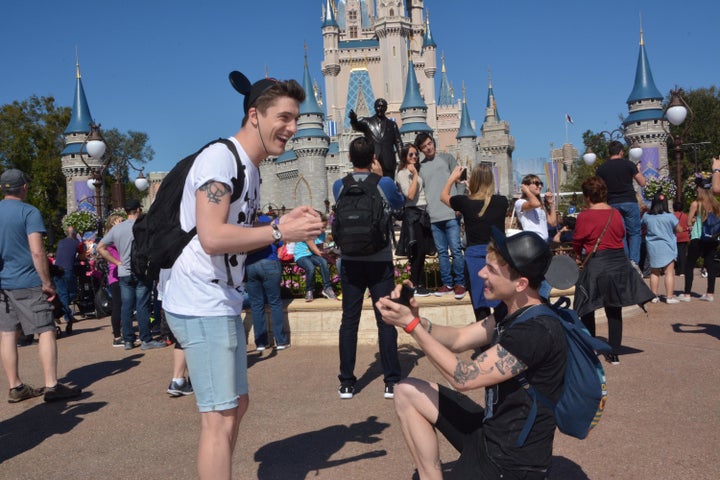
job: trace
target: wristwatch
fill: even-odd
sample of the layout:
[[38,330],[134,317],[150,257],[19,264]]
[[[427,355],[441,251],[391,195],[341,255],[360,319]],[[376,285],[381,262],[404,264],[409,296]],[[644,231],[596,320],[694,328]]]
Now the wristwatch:
[[272,242],[276,245],[278,245],[282,239],[282,233],[279,229],[278,225],[275,223],[271,223],[272,230],[272,234],[274,241]]
[[716,169],[718,168],[714,169],[711,171],[714,173],[720,173],[720,169]]

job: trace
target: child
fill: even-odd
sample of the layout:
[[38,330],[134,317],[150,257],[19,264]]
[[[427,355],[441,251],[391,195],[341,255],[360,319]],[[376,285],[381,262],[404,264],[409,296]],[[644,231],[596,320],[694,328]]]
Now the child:
[[664,272],[665,278],[666,304],[673,304],[680,302],[673,294],[675,273],[674,272],[674,261],[677,256],[676,231],[680,229],[678,220],[673,214],[669,213],[667,198],[662,194],[655,194],[650,209],[641,219],[641,224],[647,228],[646,241],[647,253],[651,269],[650,282],[650,287],[655,296],[652,302],[656,304],[659,300],[658,295],[659,277]]

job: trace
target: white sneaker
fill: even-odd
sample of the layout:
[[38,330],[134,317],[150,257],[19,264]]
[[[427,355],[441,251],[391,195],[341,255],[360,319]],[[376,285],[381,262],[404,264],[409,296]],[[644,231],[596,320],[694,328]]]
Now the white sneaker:
[[674,297],[666,297],[666,303],[669,304],[676,304],[680,303],[680,300]]
[[714,296],[708,296],[707,294],[703,294],[699,299],[699,300],[709,302],[713,302],[714,300]]
[[651,301],[651,303],[655,304],[659,302],[659,299],[656,295]]
[[691,299],[690,295],[685,294],[681,294],[676,297],[679,301],[686,302],[690,302],[691,300]]

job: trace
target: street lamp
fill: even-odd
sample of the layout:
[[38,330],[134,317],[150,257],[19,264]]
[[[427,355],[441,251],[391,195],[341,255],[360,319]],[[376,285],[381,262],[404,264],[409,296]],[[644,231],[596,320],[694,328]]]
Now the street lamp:
[[[609,142],[622,139],[624,136],[624,128],[619,128],[611,131],[602,131],[597,134],[600,135]],[[631,160],[635,162],[639,161],[642,156],[642,149],[638,141],[634,140],[633,144],[631,145],[628,153]],[[596,154],[588,144],[586,144],[586,152],[582,157],[584,162],[588,165],[593,165],[597,158]]]
[[669,129],[666,130],[669,136],[672,140],[673,150],[675,155],[676,173],[676,200],[681,202],[682,196],[682,159],[683,155],[682,142],[682,138],[688,131],[691,125],[694,115],[692,110],[682,97],[684,92],[681,88],[677,88],[671,91],[671,99],[664,112],[664,116],[672,125],[677,126],[681,125],[690,113],[690,119],[680,134],[674,136],[670,134]]

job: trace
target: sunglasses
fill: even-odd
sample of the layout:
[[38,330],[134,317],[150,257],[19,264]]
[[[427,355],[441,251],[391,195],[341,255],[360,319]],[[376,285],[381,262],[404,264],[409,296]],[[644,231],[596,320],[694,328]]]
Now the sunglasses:
[[543,182],[539,181],[535,180],[537,181],[532,181],[525,184],[528,185],[534,185],[540,187],[544,186],[543,185]]
[[408,153],[408,155],[406,156],[411,157],[418,157],[418,154],[416,153]]

